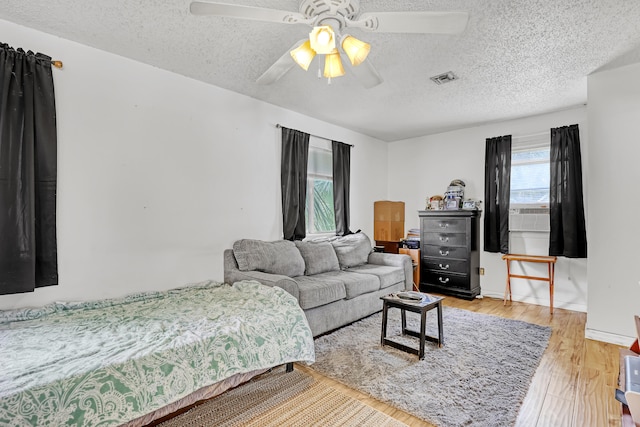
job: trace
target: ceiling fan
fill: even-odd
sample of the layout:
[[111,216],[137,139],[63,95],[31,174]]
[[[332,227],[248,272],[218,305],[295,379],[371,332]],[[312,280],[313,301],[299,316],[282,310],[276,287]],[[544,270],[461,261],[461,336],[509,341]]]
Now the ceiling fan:
[[468,20],[468,13],[462,11],[440,12],[424,11],[402,12],[382,12],[360,13],[359,0],[300,0],[299,12],[287,11],[258,7],[201,1],[193,1],[190,6],[190,12],[195,15],[208,15],[286,24],[301,24],[313,27],[308,39],[299,40],[256,80],[261,84],[271,84],[278,80],[296,64],[307,70],[316,54],[325,55],[324,77],[331,79],[345,74],[341,58],[347,57],[352,71],[366,89],[381,84],[382,79],[371,63],[366,59],[371,46],[344,32],[347,28],[355,28],[370,32],[389,33],[420,33],[455,34],[464,31]]

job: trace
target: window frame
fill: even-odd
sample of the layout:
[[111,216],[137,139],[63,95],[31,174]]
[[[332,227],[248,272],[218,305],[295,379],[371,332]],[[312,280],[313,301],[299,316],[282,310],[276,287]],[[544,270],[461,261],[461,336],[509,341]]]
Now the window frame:
[[[315,180],[320,180],[329,181],[333,187],[333,174],[331,169],[331,175],[311,172],[308,166],[307,173],[307,181],[306,193],[307,197],[305,209],[305,214],[307,221],[305,222],[306,234],[307,237],[315,237],[334,236],[336,232],[335,220],[333,230],[322,232],[313,232],[315,221],[314,198],[313,191],[309,191],[313,186]],[[326,139],[311,135],[309,142],[309,163],[311,160],[311,152],[318,151],[333,154],[331,141]],[[334,201],[331,199],[331,207],[335,213]]]
[[[545,164],[550,165],[550,160],[535,160],[523,162],[513,162],[513,154],[518,153],[541,150],[543,148],[550,149],[550,132],[543,132],[527,137],[516,137],[512,138],[511,160],[511,175],[513,178],[513,172],[514,164],[519,165],[526,165]],[[543,208],[549,208],[549,201],[542,203],[512,203],[511,200],[512,187],[510,190],[510,201],[509,205],[510,209]],[[550,191],[550,187],[546,190]],[[549,167],[549,174],[550,172],[550,166]]]

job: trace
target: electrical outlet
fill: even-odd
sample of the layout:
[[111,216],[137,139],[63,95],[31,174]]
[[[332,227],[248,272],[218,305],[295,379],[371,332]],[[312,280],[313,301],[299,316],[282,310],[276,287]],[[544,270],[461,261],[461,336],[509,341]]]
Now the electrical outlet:
[[480,275],[484,275],[485,273],[485,269],[483,268],[479,268],[479,273]]

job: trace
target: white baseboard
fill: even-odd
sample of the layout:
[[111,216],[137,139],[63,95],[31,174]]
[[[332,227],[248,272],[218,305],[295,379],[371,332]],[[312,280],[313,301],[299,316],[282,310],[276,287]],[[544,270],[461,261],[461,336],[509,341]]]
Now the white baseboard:
[[[613,344],[628,347],[634,342],[635,338],[587,328],[585,331],[585,338],[589,339]],[[587,312],[587,305],[567,303],[559,301],[554,301],[554,307],[581,312]],[[544,306],[549,306],[548,300],[543,301],[533,298],[523,298],[513,297],[513,300],[526,303]],[[488,292],[483,294],[483,296],[495,298],[503,300],[504,294]]]
[[585,338],[604,342],[627,347],[631,346],[635,340],[635,338],[601,331],[587,328],[585,331]]
[[[587,312],[587,306],[584,304],[578,304],[554,300],[554,308],[558,308],[563,309],[580,312]],[[530,297],[522,297],[512,296],[512,300],[515,301],[531,304],[543,306],[549,306],[549,301]],[[483,292],[483,296],[495,298],[500,299],[504,299],[504,294],[501,294],[489,292],[487,293]]]

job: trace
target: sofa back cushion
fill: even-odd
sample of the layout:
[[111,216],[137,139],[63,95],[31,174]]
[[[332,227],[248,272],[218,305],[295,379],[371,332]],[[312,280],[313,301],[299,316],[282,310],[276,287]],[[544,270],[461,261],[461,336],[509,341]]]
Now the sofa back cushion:
[[277,274],[292,277],[303,275],[305,270],[305,262],[295,244],[290,241],[284,240],[269,242],[257,240],[245,239],[236,241],[233,245],[233,252],[237,262],[239,270],[244,271],[260,271],[273,274]]
[[359,232],[337,238],[331,241],[337,256],[341,268],[343,269],[361,265],[367,263],[369,254],[372,252],[372,247],[370,239],[363,233]]
[[331,243],[327,242],[299,241],[294,242],[301,254],[306,266],[305,273],[306,276],[341,270],[340,267],[337,255]]

